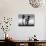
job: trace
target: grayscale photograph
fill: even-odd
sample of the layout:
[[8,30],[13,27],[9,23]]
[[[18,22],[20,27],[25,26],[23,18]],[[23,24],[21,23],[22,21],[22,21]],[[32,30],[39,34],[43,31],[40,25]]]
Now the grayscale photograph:
[[19,21],[19,26],[34,26],[35,24],[35,16],[32,14],[22,14],[21,16],[21,13],[18,17]]

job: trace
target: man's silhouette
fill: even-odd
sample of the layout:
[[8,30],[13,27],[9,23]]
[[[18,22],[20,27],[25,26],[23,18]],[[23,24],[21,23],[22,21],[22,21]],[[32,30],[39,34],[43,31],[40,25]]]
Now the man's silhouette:
[[25,24],[28,25],[29,23],[30,16],[27,16],[26,20],[25,18]]

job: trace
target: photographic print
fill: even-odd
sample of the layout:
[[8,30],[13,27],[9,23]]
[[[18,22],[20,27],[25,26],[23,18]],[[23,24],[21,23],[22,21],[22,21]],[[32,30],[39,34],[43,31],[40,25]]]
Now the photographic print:
[[35,24],[35,18],[34,14],[19,14],[18,18],[19,20],[19,21],[18,25],[21,26],[34,26]]

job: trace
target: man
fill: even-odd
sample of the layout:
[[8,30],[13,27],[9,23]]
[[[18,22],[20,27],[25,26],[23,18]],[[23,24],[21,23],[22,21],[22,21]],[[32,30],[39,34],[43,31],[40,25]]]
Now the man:
[[26,16],[28,17],[25,19],[25,24],[28,25],[29,25],[29,22],[30,16]]

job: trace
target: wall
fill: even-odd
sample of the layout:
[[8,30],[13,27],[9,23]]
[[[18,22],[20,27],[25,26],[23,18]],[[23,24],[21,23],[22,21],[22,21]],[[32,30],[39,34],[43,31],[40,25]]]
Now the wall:
[[[45,25],[45,21],[43,20],[45,20],[45,16],[43,15],[46,15],[45,11],[46,13],[46,9],[45,6],[39,8],[35,8],[31,7],[28,0],[0,0],[0,17],[6,16],[7,17],[13,17],[13,20],[12,25],[10,31],[7,32],[9,33],[18,40],[26,40],[30,38],[28,37],[32,37],[35,33],[36,34],[38,39],[40,40],[44,40],[46,38],[44,37],[46,33],[45,32],[45,27],[44,29]],[[35,16],[35,26],[33,27],[19,27],[18,24],[18,15],[21,14],[28,14],[26,13],[30,14],[34,14]],[[0,36],[0,39],[5,39],[1,36]],[[0,35],[2,35],[1,33],[5,34],[1,31],[0,32],[1,32]],[[45,34],[44,35],[44,33],[45,33]]]

